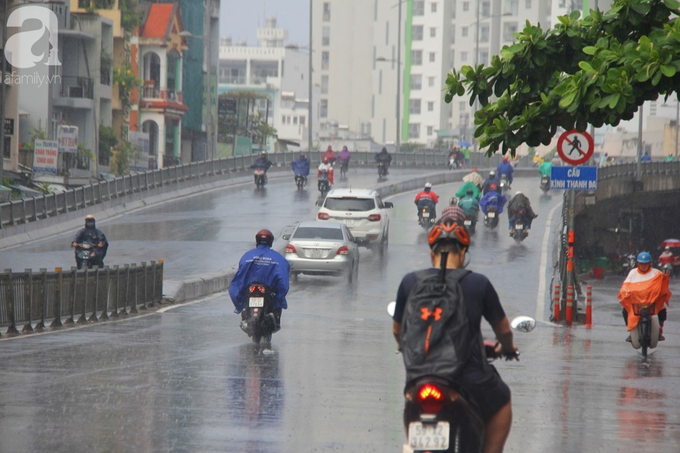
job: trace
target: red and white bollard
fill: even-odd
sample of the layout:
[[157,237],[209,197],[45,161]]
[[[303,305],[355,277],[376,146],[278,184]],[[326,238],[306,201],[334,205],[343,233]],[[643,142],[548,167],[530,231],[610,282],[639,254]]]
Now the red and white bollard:
[[566,304],[566,323],[571,326],[572,325],[573,313],[573,286],[569,285],[567,289]]
[[586,299],[586,326],[588,327],[592,326],[592,286],[587,286]]
[[553,318],[554,322],[559,322],[560,320],[560,285],[555,285],[554,287],[553,300]]

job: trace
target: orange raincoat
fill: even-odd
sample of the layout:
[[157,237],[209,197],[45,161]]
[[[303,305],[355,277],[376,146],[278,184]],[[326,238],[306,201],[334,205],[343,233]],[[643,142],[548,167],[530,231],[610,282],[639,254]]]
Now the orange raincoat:
[[656,269],[652,268],[646,273],[640,273],[636,267],[630,271],[620,290],[618,297],[622,306],[628,311],[628,318],[627,327],[628,331],[633,330],[639,324],[639,316],[635,314],[634,306],[646,305],[653,304],[655,315],[664,308],[664,306],[669,304],[671,293],[669,289],[669,276]]

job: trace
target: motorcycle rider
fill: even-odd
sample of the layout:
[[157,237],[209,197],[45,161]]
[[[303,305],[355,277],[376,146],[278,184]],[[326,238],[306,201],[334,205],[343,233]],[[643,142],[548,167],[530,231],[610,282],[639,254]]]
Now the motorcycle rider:
[[317,178],[321,177],[322,172],[326,172],[328,175],[329,184],[330,182],[331,186],[334,182],[334,171],[333,167],[327,157],[322,157],[322,163],[319,165],[317,173]]
[[432,183],[427,182],[424,187],[423,191],[419,192],[416,196],[414,202],[417,207],[417,212],[419,216],[421,210],[426,206],[430,206],[432,213],[432,218],[436,218],[436,205],[439,199],[437,194],[432,190]]
[[486,215],[489,207],[494,206],[496,207],[498,214],[500,214],[503,212],[503,208],[507,201],[505,196],[497,192],[497,186],[494,184],[492,184],[488,192],[483,196],[479,202],[480,207],[483,213]]
[[455,195],[460,199],[464,198],[466,196],[467,192],[471,190],[476,200],[479,200],[482,194],[481,190],[479,188],[475,183],[471,182],[465,182],[458,190]]
[[78,265],[78,261],[77,252],[78,246],[85,242],[92,244],[98,247],[94,249],[97,259],[93,264],[99,266],[100,268],[104,266],[104,261],[108,248],[109,244],[103,232],[96,228],[96,222],[95,218],[91,213],[85,216],[85,227],[79,230],[72,241],[71,247],[77,248],[75,252],[76,265]]
[[473,189],[469,188],[463,198],[461,198],[458,204],[461,209],[463,210],[466,215],[472,217],[472,224],[473,228],[476,225],[478,216],[479,206],[478,200],[474,193]]
[[498,188],[500,187],[500,181],[496,175],[496,171],[492,169],[489,173],[489,177],[484,181],[483,188],[483,194],[485,195],[489,192],[491,184],[492,185],[496,185],[497,189]]
[[485,182],[485,181],[482,176],[478,173],[476,168],[473,168],[471,173],[470,173],[464,177],[463,177],[462,181],[468,183],[466,182],[471,182],[475,184],[478,188],[481,191]]
[[455,196],[449,199],[449,205],[443,211],[441,215],[441,219],[449,219],[453,220],[456,224],[462,224],[465,219],[465,213],[458,205],[458,200]]
[[674,255],[669,246],[666,246],[664,250],[659,257],[659,263],[662,267],[668,264],[672,265],[672,274],[676,274],[677,268],[680,264],[680,259]]
[[[460,280],[471,336],[470,347],[470,358],[462,370],[452,380],[464,389],[479,408],[479,412],[485,424],[483,449],[484,453],[501,453],[511,428],[512,421],[511,394],[509,389],[493,366],[487,362],[481,344],[481,322],[482,316],[490,324],[499,343],[496,349],[496,354],[505,356],[507,360],[518,359],[518,349],[513,342],[513,334],[497,293],[490,281],[484,275],[470,272]],[[470,245],[470,240],[466,230],[449,219],[443,219],[435,225],[428,239],[432,267],[429,271],[435,274],[439,272],[442,251],[448,252],[447,268],[456,269],[464,267],[465,257]],[[395,311],[393,317],[393,333],[401,351],[400,337],[402,320],[409,295],[416,283],[415,273],[408,273],[402,280],[397,293]]]
[[336,160],[336,156],[333,150],[332,149],[331,145],[328,145],[327,150],[323,153],[322,158],[322,162],[325,158],[329,164],[333,165]]
[[272,298],[274,316],[276,321],[276,331],[280,330],[282,309],[287,309],[286,296],[289,290],[289,280],[290,266],[288,262],[282,255],[271,248],[275,237],[269,229],[262,229],[256,235],[256,248],[247,252],[241,257],[237,271],[229,286],[229,294],[235,307],[234,313],[241,313],[242,320],[240,325],[243,330],[247,331],[249,310],[244,310],[248,299],[247,294],[251,284],[257,282],[261,283],[270,289]]
[[548,177],[548,182],[550,182],[552,163],[550,162],[544,161],[539,165],[538,170],[542,179],[543,175]]
[[506,176],[510,185],[512,184],[513,180],[513,173],[514,169],[512,165],[509,161],[508,157],[503,157],[502,162],[498,165],[497,170],[499,176],[499,180],[504,174]]
[[509,218],[510,236],[514,235],[515,230],[514,229],[515,223],[520,219],[525,226],[524,234],[528,234],[528,231],[531,227],[532,221],[537,217],[532,208],[529,200],[521,191],[517,191],[514,197],[510,201],[508,205],[508,214]]
[[271,166],[273,165],[271,161],[268,159],[266,151],[262,151],[260,155],[251,166],[250,168],[255,169],[262,169],[266,173]]
[[310,163],[305,154],[301,154],[299,158],[292,161],[291,165],[295,176],[299,175],[304,176],[305,185],[307,183],[307,178],[310,172]]
[[[659,337],[658,341],[664,341],[663,330],[664,323],[667,318],[667,310],[663,305],[668,305],[671,294],[668,288],[668,276],[664,274],[660,271],[651,267],[651,255],[647,252],[641,252],[637,257],[637,267],[631,270],[622,285],[618,297],[623,308],[622,312],[624,319],[629,331],[637,325],[637,317],[631,310],[630,317],[627,308],[632,308],[633,302],[644,303],[654,302],[659,321]],[[625,341],[632,342],[630,334]]]
[[347,163],[347,169],[351,156],[350,152],[347,147],[348,146],[343,146],[343,148],[339,153],[337,158],[337,162],[341,164],[345,163],[346,165]]
[[386,166],[386,174],[390,173],[389,172],[389,168],[391,163],[392,157],[387,151],[385,147],[384,146],[380,152],[375,154],[375,160],[377,164],[384,163]]

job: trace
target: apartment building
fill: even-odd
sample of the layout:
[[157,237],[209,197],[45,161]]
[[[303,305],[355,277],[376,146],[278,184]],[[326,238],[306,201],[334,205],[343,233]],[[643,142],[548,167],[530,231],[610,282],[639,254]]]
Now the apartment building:
[[[308,127],[309,123],[308,112],[309,95],[308,64],[309,54],[300,51],[298,47],[285,45],[288,35],[286,30],[277,27],[276,18],[268,18],[265,26],[257,31],[259,46],[249,46],[242,44],[232,45],[231,38],[223,38],[220,45],[218,78],[220,95],[225,94],[252,93],[257,99],[253,107],[268,124],[276,129],[278,137],[270,137],[266,146],[267,150],[274,151],[281,145],[289,144],[307,148]],[[318,122],[314,120],[313,130],[318,130]],[[315,106],[314,116],[318,118],[318,111]]]

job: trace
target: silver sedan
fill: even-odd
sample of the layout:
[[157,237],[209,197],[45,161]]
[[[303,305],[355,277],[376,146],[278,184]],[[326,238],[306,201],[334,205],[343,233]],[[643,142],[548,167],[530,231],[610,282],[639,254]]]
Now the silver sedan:
[[351,233],[344,224],[336,222],[307,221],[299,223],[290,236],[284,234],[283,238],[290,240],[286,247],[285,256],[291,266],[291,275],[295,281],[299,274],[318,275],[344,275],[350,283],[357,279],[359,263],[359,250]]

